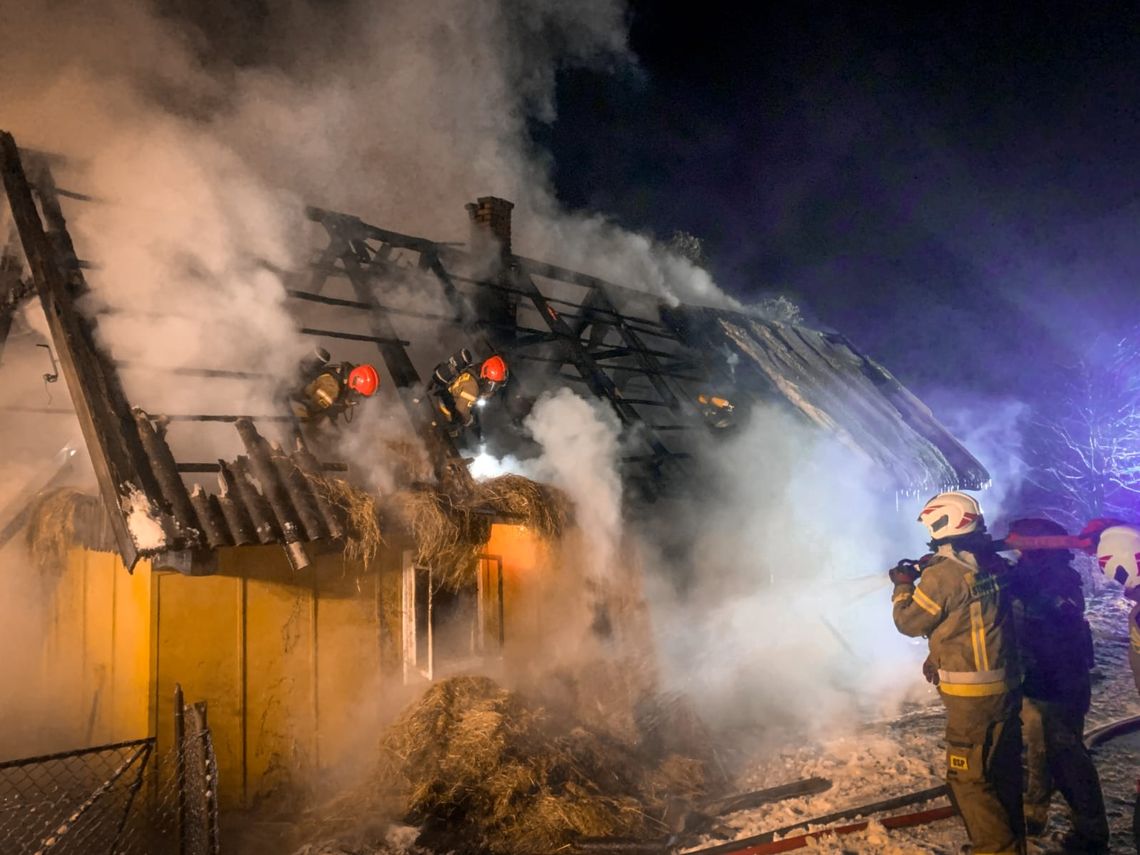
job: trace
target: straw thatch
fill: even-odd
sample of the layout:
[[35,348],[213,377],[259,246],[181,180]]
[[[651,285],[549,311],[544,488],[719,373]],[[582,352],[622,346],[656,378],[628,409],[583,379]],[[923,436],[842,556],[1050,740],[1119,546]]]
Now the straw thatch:
[[474,583],[473,562],[490,536],[491,518],[454,502],[448,494],[432,489],[400,491],[386,505],[410,533],[416,545],[416,560],[419,565],[432,567],[442,584],[455,588]]
[[65,567],[68,549],[78,546],[104,551],[115,551],[106,513],[100,498],[69,488],[60,488],[39,494],[29,506],[26,533],[26,544],[34,564],[43,574],[60,574]]
[[404,784],[406,820],[425,826],[425,835],[446,830],[446,847],[508,855],[554,852],[580,837],[649,837],[661,834],[665,801],[672,796],[704,793],[703,764],[687,758],[669,758],[664,765],[650,764],[635,749],[572,721],[555,719],[545,708],[531,704],[484,677],[457,677],[437,683],[387,731],[382,746],[385,759],[384,778]]
[[554,487],[536,482],[522,476],[508,474],[478,483],[473,503],[515,520],[538,531],[543,536],[552,539],[560,538],[571,517],[571,502],[566,494]]
[[344,555],[351,560],[358,560],[367,568],[384,542],[381,530],[379,504],[373,496],[341,479],[318,476],[308,476],[312,487],[326,501],[344,515],[346,532]]
[[448,491],[427,487],[397,492],[385,505],[410,533],[416,545],[416,560],[418,564],[432,567],[443,585],[454,588],[474,584],[475,578],[472,570],[476,556],[483,550],[490,536],[492,523],[497,519],[506,519],[532,527],[547,539],[560,537],[570,518],[570,501],[561,491],[516,475],[507,475],[475,484],[473,493],[457,496]]

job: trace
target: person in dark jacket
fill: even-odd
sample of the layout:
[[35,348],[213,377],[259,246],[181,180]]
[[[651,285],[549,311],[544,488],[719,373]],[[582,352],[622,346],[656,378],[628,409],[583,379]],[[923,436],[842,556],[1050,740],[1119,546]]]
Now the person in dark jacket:
[[[1065,852],[1107,852],[1109,832],[1101,786],[1095,766],[1083,742],[1084,724],[1091,700],[1090,670],[1094,663],[1091,631],[1086,619],[1081,577],[1071,564],[1072,552],[1057,550],[1023,551],[1013,572],[1014,615],[1023,675],[1022,730],[1026,753],[1026,782],[1024,804],[1027,833],[1032,836],[1044,833],[1054,785],[1061,793],[1072,810],[1073,833],[1065,840]],[[1021,519],[1012,523],[1009,533],[1031,537],[1066,535],[1064,528],[1047,519]]]
[[464,348],[436,367],[428,387],[428,392],[434,403],[435,410],[442,416],[450,434],[457,438],[465,429],[472,428],[476,437],[481,439],[482,432],[479,416],[479,407],[483,406],[507,380],[509,374],[506,361],[495,353],[476,366],[472,353]]

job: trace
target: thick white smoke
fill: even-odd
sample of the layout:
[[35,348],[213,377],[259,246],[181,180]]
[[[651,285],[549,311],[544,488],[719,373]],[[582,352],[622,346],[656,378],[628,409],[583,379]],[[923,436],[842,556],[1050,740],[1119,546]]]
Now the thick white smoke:
[[[708,274],[641,235],[630,235],[601,216],[568,217],[553,198],[544,161],[531,151],[525,123],[553,115],[555,71],[568,64],[629,65],[624,5],[616,0],[488,2],[283,3],[243,29],[248,42],[237,51],[218,34],[128,0],[45,4],[19,0],[6,5],[0,39],[0,123],[24,146],[58,151],[72,159],[60,176],[103,200],[74,218],[80,253],[99,266],[90,276],[98,306],[115,310],[99,326],[116,357],[133,363],[249,369],[281,375],[307,347],[284,308],[279,279],[255,262],[291,269],[308,259],[302,202],[344,210],[388,228],[442,240],[466,239],[465,203],[489,193],[515,201],[515,250],[676,300],[726,303]],[[760,411],[745,432],[704,461],[721,468],[722,493],[692,513],[691,584],[678,596],[666,558],[649,564],[655,620],[670,681],[697,691],[711,714],[820,721],[875,703],[915,657],[890,624],[884,569],[921,539],[906,515],[894,516],[893,497],[845,451],[801,430],[776,412]],[[612,415],[564,390],[540,400],[527,424],[544,451],[539,473],[570,493],[591,550],[590,570],[602,574],[616,561],[622,535],[617,429]],[[145,389],[155,409],[241,412],[256,407],[248,385],[165,386],[128,377],[128,389]]]
[[622,509],[622,486],[617,467],[618,463],[620,426],[613,412],[579,396],[568,388],[541,397],[524,425],[543,449],[542,456],[527,469],[538,480],[550,483],[566,492],[574,504],[577,527],[586,534],[586,563],[583,569],[588,578],[597,581],[607,579],[620,550],[623,530]]
[[772,407],[756,408],[743,431],[704,457],[704,463],[716,468],[718,492],[690,510],[691,550],[682,586],[655,585],[651,599],[666,679],[690,693],[713,722],[724,725],[762,722],[775,727],[848,726],[870,714],[890,709],[923,685],[918,667],[926,651],[898,634],[893,625],[887,569],[902,557],[917,557],[922,551],[922,531],[908,511],[896,511],[894,495],[882,475],[841,444]]

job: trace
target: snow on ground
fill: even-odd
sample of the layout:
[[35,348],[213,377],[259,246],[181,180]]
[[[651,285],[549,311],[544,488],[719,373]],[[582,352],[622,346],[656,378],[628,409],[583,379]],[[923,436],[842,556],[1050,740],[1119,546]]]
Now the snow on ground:
[[[717,835],[704,838],[702,846],[744,838],[810,818],[942,784],[944,714],[933,689],[928,704],[892,721],[867,724],[852,735],[791,745],[754,760],[739,781],[739,790],[753,790],[812,776],[829,778],[834,784],[827,792],[729,815]],[[1097,666],[1093,674],[1093,707],[1089,717],[1089,728],[1140,712],[1140,702],[1127,660],[1127,617],[1130,606],[1113,590],[1100,589],[1090,598],[1089,619],[1096,640]],[[960,819],[954,818],[921,827],[888,831],[875,822],[866,831],[840,837],[821,837],[801,852],[856,853],[863,855],[945,855],[958,852],[967,839]],[[1140,738],[1107,744],[1096,755],[1113,833],[1113,853],[1135,853],[1131,835],[1132,808],[1140,753]],[[1048,832],[1053,840],[1069,829],[1062,800],[1057,795]],[[944,800],[894,811],[905,813],[945,804]],[[1047,848],[1036,842],[1030,852]],[[789,832],[789,836],[803,834],[803,829]]]

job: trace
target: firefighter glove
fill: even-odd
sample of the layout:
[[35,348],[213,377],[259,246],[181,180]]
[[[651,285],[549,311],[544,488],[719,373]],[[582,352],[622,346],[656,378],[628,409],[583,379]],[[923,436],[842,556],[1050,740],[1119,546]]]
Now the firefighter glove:
[[935,686],[939,686],[940,680],[937,664],[929,657],[924,662],[922,668],[924,677],[927,681]]
[[895,584],[913,584],[919,577],[921,572],[919,567],[918,562],[908,559],[902,559],[888,573],[890,580]]

